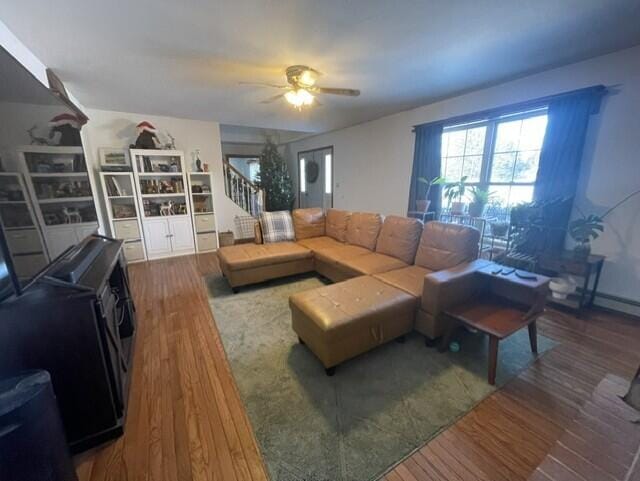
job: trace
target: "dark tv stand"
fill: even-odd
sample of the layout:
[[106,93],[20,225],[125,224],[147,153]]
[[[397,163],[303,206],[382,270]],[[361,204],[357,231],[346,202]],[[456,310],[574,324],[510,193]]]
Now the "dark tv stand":
[[9,298],[0,304],[0,378],[9,377],[28,369],[43,369],[49,371],[60,409],[67,438],[73,452],[82,451],[122,434],[124,427],[134,339],[136,330],[135,309],[130,295],[127,271],[121,252],[123,242],[98,236],[91,236],[55,261],[28,286],[20,296]]

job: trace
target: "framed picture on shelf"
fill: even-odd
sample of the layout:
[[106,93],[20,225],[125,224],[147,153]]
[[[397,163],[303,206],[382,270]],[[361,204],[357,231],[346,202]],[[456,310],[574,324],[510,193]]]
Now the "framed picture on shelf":
[[103,171],[131,171],[131,165],[128,153],[126,149],[108,148],[100,148],[99,151],[100,164]]

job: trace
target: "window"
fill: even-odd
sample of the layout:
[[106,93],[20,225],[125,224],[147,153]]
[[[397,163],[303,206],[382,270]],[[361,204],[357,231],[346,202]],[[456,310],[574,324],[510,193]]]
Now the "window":
[[[442,138],[442,157],[441,174],[449,182],[457,181],[466,176],[466,183],[486,189],[492,194],[489,204],[489,210],[508,212],[512,206],[525,202],[530,202],[533,198],[533,191],[538,169],[539,159],[547,123],[546,109],[539,109],[534,111],[505,116],[481,122],[445,128]],[[443,198],[443,208],[448,209],[447,201]]]

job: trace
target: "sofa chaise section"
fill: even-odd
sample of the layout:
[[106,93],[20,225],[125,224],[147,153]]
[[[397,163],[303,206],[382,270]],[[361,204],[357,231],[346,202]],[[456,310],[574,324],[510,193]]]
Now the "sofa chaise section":
[[288,300],[292,313],[292,327],[302,343],[306,344],[316,355],[327,370],[327,374],[332,375],[335,366],[345,361],[410,332],[413,328],[416,298],[398,289],[370,276],[361,276],[342,282],[293,294]]
[[272,279],[313,271],[314,269],[313,255],[312,251],[294,242],[279,242],[267,244],[241,244],[220,248],[218,254],[221,270],[233,289],[242,286],[261,282]]

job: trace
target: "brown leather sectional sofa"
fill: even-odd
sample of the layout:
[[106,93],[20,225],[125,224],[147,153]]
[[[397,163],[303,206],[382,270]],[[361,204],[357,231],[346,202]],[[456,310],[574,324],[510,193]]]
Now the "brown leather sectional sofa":
[[[290,297],[294,329],[328,368],[415,328],[430,339],[438,338],[444,330],[441,312],[457,299],[456,293],[468,288],[468,273],[487,263],[477,259],[479,232],[471,227],[435,222],[423,225],[419,220],[396,216],[385,217],[374,213],[351,212],[329,209],[326,214],[320,209],[300,209],[292,211],[296,241],[267,244],[243,244],[219,248],[218,253],[222,272],[233,288],[294,274],[315,271],[337,283]],[[259,228],[256,241],[260,241]]]
[[377,214],[329,209],[325,215],[321,209],[298,209],[293,211],[293,221],[297,241],[268,244],[242,244],[220,248],[218,254],[223,274],[233,288],[300,273],[315,271],[337,283],[357,276],[370,275],[417,298],[416,329],[430,338],[440,337],[442,328],[437,315],[455,295],[455,290],[466,288],[458,279],[465,280],[464,274],[478,267],[477,257],[479,232],[471,227],[429,221],[424,227],[419,220],[391,215],[385,218]]

